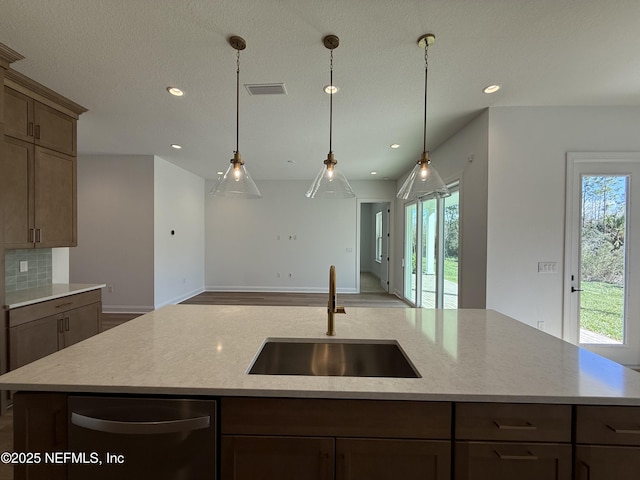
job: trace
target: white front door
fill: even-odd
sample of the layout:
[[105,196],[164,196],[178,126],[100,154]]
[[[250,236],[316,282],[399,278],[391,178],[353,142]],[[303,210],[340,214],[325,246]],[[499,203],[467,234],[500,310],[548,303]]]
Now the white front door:
[[640,366],[640,259],[640,153],[572,153],[567,155],[567,177],[565,259],[565,306],[564,339],[628,366]]

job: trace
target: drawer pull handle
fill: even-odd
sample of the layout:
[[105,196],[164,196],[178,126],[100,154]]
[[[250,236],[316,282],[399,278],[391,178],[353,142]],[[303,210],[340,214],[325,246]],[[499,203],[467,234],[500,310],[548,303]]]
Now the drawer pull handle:
[[511,455],[501,454],[498,450],[494,450],[500,460],[516,460],[533,461],[538,460],[538,457],[530,452],[531,451],[527,451],[527,454],[523,455]]
[[640,435],[640,428],[617,428],[610,425],[605,425],[616,434],[631,434]]
[[527,421],[525,421],[519,424],[507,424],[501,423],[497,420],[493,420],[493,422],[499,430],[518,430],[523,431],[521,430],[530,431],[538,429],[536,426]]
[[60,304],[56,306],[57,309],[62,308],[73,304],[73,302],[68,302],[66,303]]

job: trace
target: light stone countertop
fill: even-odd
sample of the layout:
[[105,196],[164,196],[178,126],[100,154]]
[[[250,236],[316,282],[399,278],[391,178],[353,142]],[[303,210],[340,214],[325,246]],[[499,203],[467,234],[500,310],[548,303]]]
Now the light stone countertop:
[[347,308],[347,315],[336,315],[336,339],[396,339],[423,377],[418,379],[256,375],[248,375],[247,371],[266,338],[315,338],[326,340],[326,307],[276,307],[177,305],[161,308],[0,377],[0,387],[14,390],[154,394],[244,396],[271,396],[329,398],[462,401],[565,403],[616,405],[640,405],[640,374],[491,310],[439,310],[388,308]]
[[66,296],[85,292],[105,287],[105,284],[51,284],[15,291],[6,292],[4,309],[11,309],[25,306]]

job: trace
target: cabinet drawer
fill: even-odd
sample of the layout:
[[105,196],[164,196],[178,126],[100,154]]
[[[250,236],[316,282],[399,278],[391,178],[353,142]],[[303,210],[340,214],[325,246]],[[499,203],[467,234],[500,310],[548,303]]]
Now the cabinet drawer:
[[97,302],[101,302],[101,290],[97,289],[91,291],[67,296],[30,305],[9,310],[9,327],[13,327],[41,318],[54,315],[86,305]]
[[457,403],[456,407],[455,420],[455,436],[457,440],[531,441],[550,442],[571,442],[571,431],[572,409],[570,405],[543,405],[537,404]]
[[455,480],[542,480],[571,480],[572,470],[572,448],[570,444],[536,443],[504,443],[482,442],[455,442]]
[[638,480],[640,469],[640,448],[634,447],[606,446],[581,446],[576,446],[574,463],[575,467],[575,480]]
[[576,443],[585,444],[625,445],[640,446],[640,407],[596,406],[578,406],[576,417]]
[[381,401],[363,400],[302,399],[228,397],[221,400],[221,429],[223,434],[344,436],[349,437],[450,439],[451,404],[444,402]]

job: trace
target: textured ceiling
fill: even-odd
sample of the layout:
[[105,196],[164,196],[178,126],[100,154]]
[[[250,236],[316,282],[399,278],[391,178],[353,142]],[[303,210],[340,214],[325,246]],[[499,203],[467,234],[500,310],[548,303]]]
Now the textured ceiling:
[[[225,170],[235,148],[235,52],[226,41],[230,35],[242,35],[248,47],[241,55],[241,83],[286,83],[287,96],[250,96],[243,87],[240,93],[240,151],[254,179],[312,179],[328,153],[329,99],[322,89],[329,81],[329,54],[321,39],[330,33],[340,36],[340,46],[334,53],[334,83],[341,88],[334,98],[333,151],[348,179],[370,179],[372,169],[382,178],[399,178],[419,159],[422,145],[424,58],[415,41],[424,33],[433,32],[438,40],[429,50],[428,147],[434,149],[487,106],[600,105],[640,105],[640,2],[636,0],[331,0],[0,0],[0,42],[27,57],[13,67],[89,109],[79,123],[79,154],[154,154],[207,178],[215,178],[217,170]],[[483,86],[500,82],[504,89],[491,96],[482,93]],[[181,98],[171,97],[165,87],[178,86],[187,93]],[[169,147],[172,142],[185,146],[178,152]],[[394,151],[388,147],[393,142],[402,146]]]

